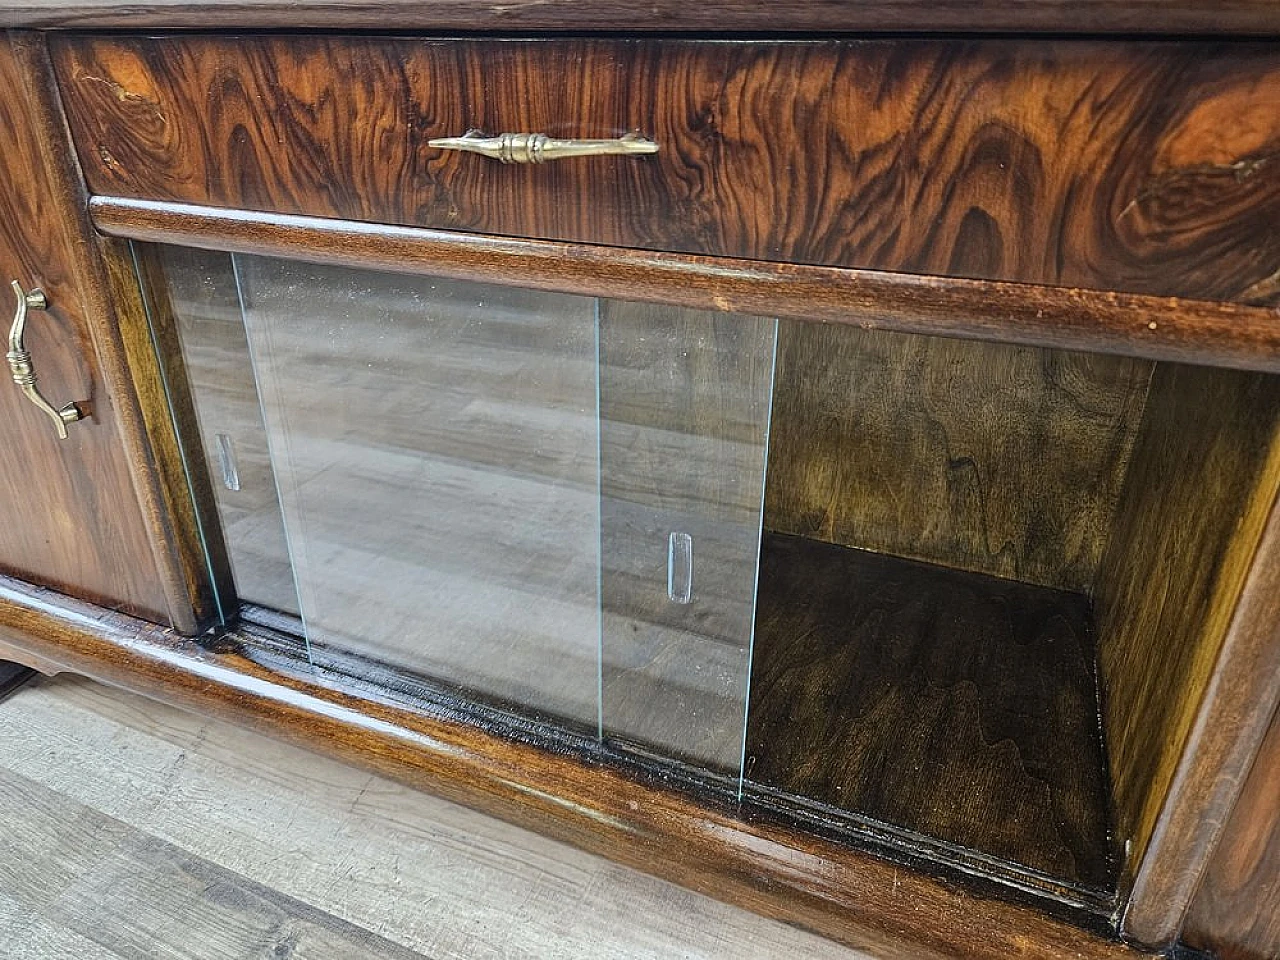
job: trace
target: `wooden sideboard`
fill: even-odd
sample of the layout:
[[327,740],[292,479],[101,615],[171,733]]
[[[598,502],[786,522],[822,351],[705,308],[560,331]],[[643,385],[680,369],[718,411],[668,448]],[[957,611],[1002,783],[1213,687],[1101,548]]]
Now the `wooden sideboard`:
[[[884,956],[1120,957],[1190,945],[1233,957],[1280,956],[1274,723],[1280,676],[1280,15],[1260,3],[948,6],[899,2],[797,5],[784,28],[760,8],[671,6],[644,18],[607,6],[553,2],[484,15],[471,3],[285,6],[268,3],[1,7],[12,29],[0,51],[10,152],[0,174],[6,278],[43,291],[50,309],[30,311],[26,346],[46,398],[78,403],[66,436],[17,389],[3,392],[7,521],[0,530],[0,655],[47,672],[67,670],[248,724]],[[474,128],[510,163],[454,148]],[[536,163],[554,149],[604,152]]]

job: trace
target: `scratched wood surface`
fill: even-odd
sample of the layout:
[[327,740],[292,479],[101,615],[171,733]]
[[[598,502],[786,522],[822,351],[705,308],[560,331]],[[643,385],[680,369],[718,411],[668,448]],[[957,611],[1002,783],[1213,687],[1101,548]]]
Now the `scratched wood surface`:
[[[462,41],[316,37],[58,37],[52,41],[55,63],[85,175],[95,193],[528,237],[587,241],[621,246],[1264,303],[1280,303],[1280,113],[1280,54],[1272,44],[1053,40],[724,42],[634,40]],[[429,148],[426,140],[474,129],[610,138],[637,128],[661,144],[656,158],[588,158],[527,167]]]
[[183,960],[256,960],[263,957],[333,960],[541,957],[667,958],[766,958],[787,955],[852,960],[861,954],[377,777],[230,726],[68,676],[27,688],[0,707],[0,806],[6,826],[0,841],[0,935],[12,960],[162,956]]
[[1090,591],[1105,547],[1145,401],[1151,364],[1126,358],[785,322],[780,329],[765,516],[766,529],[1069,590]]

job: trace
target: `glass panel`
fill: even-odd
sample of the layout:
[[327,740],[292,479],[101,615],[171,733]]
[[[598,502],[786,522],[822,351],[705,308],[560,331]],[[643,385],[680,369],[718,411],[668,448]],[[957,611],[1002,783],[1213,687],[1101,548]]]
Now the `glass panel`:
[[482,694],[597,727],[599,518],[595,308],[591,299],[419,277],[391,275],[252,257],[235,257],[243,307],[309,640],[459,684]]
[[600,325],[603,659],[603,724],[605,733],[736,775],[741,763],[750,662],[776,322],[765,319],[602,300]]
[[242,600],[298,615],[299,607],[256,383],[251,366],[231,261],[229,254],[165,246],[159,255],[169,284],[170,306],[176,321],[205,455],[238,594]]
[[607,735],[626,746],[738,775],[745,729],[776,321],[260,258],[167,249],[162,254],[241,598],[301,615],[313,655],[322,647],[362,656]]

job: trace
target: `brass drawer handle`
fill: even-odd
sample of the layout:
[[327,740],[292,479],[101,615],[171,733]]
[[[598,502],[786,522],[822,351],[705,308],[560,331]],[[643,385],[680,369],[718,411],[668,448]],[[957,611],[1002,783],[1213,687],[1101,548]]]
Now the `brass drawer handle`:
[[491,137],[474,128],[460,137],[439,138],[428,140],[428,146],[440,149],[476,153],[505,163],[536,164],[563,158],[608,155],[646,155],[658,153],[658,144],[638,134],[631,134],[615,139],[593,140],[558,140],[539,133],[505,133]]
[[8,364],[14,381],[22,390],[29,400],[53,419],[60,439],[66,439],[68,435],[66,425],[81,420],[84,415],[74,402],[67,404],[60,409],[55,409],[40,393],[36,386],[36,375],[30,354],[25,348],[24,337],[27,314],[28,310],[45,310],[49,306],[45,294],[40,289],[24,292],[19,282],[15,279],[11,284],[17,298],[17,306],[9,336]]

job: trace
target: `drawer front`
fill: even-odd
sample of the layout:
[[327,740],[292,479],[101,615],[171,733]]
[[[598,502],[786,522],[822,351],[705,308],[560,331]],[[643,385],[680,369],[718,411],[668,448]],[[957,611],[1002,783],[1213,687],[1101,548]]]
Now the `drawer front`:
[[[1189,42],[1015,41],[923,41],[425,40],[276,36],[225,38],[60,37],[53,44],[55,63],[88,184],[100,194],[650,249],[1275,304],[1280,296],[1280,50],[1275,45]],[[525,166],[429,147],[431,138],[458,136],[469,129],[611,139],[636,130],[659,143],[657,156],[576,158]]]

